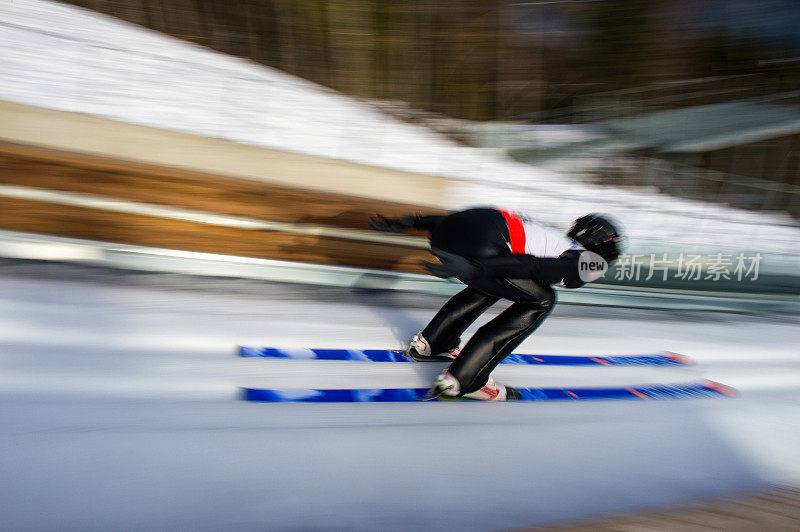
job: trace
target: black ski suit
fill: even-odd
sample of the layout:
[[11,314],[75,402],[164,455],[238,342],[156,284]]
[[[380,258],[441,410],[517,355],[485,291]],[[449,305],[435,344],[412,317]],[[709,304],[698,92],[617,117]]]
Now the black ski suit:
[[539,257],[512,251],[508,213],[489,208],[476,208],[454,213],[448,216],[419,216],[415,218],[414,228],[430,231],[430,242],[433,250],[441,250],[467,258],[481,267],[481,277],[462,280],[468,286],[449,300],[422,331],[422,335],[429,342],[432,353],[441,353],[459,345],[462,333],[485,311],[501,298],[514,302],[511,306],[479,329],[469,340],[447,370],[459,381],[461,395],[479,390],[486,384],[493,369],[542,323],[554,306],[557,298],[551,284],[562,283],[569,288],[577,288],[583,284],[578,274],[579,249],[570,249],[555,257]]

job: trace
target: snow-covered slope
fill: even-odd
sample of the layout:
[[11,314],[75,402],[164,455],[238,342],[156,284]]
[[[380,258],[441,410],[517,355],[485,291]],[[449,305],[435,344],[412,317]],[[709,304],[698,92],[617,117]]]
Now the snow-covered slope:
[[[348,385],[413,384],[419,377],[392,375],[383,364],[296,361],[276,364],[233,356],[236,343],[289,346],[398,347],[430,318],[440,300],[316,287],[300,288],[241,281],[132,274],[68,266],[5,263],[0,270],[0,504],[0,530],[66,530],[354,530],[506,530],[759,488],[767,483],[800,483],[800,358],[793,344],[798,332],[796,320],[561,306],[519,350],[548,353],[608,353],[670,348],[697,358],[699,374],[739,388],[739,399],[634,402],[335,404],[257,404],[234,400],[236,386]],[[543,383],[542,377],[505,370],[503,382]],[[600,366],[596,378],[613,378]]]
[[494,152],[459,146],[431,131],[394,120],[355,100],[274,69],[212,51],[90,11],[43,0],[17,0],[0,4],[0,99],[112,118],[122,121],[228,139],[244,143],[459,179],[447,207],[455,208],[478,204],[496,204],[525,211],[560,226],[589,211],[608,211],[617,217],[634,239],[651,238],[727,248],[792,253],[800,249],[800,229],[786,217],[766,215],[651,194],[595,186],[571,180],[554,171],[515,163]]

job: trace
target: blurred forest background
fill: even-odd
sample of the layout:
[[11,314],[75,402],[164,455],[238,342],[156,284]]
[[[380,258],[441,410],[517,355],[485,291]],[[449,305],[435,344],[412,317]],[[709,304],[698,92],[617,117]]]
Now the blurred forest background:
[[246,57],[357,97],[405,102],[412,107],[457,118],[481,120],[571,121],[572,116],[559,110],[580,106],[585,95],[661,84],[665,88],[671,81],[724,76],[729,81],[714,87],[714,99],[692,103],[717,103],[728,92],[739,98],[744,87],[768,94],[796,87],[800,41],[800,3],[793,0],[661,0],[612,0],[596,1],[562,0],[522,1],[474,0],[193,0],[67,0],[72,4],[95,10],[227,53]]

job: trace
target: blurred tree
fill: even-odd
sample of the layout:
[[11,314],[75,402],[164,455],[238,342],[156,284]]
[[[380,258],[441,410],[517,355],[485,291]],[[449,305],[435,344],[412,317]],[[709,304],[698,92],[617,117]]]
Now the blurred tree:
[[705,13],[689,0],[407,0],[235,0],[227,3],[212,0],[64,0],[234,55],[247,57],[355,96],[403,101],[417,108],[475,120],[522,118],[539,120],[552,110],[572,105],[578,96],[609,90],[643,86],[658,81],[753,71],[761,58],[774,57],[760,40],[737,34],[730,25],[716,33],[708,23],[691,25],[687,20]]
[[655,3],[648,0],[606,0],[606,1],[576,4],[573,11],[577,21],[586,31],[585,59],[589,63],[585,66],[594,73],[594,77],[604,80],[610,90],[643,85],[652,80],[654,71],[657,67],[654,57],[655,24],[653,20]]

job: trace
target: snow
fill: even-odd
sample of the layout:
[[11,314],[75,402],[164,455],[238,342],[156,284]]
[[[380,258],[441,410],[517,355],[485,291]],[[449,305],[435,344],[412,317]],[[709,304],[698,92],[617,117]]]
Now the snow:
[[[237,387],[371,383],[412,384],[430,376],[430,366],[365,363],[239,359],[234,353],[235,344],[344,347],[398,347],[423,325],[443,300],[431,297],[119,272],[45,264],[13,263],[0,269],[0,463],[4,481],[0,486],[0,526],[5,530],[108,530],[176,529],[199,530],[433,530],[492,530],[535,525],[755,489],[774,483],[800,483],[800,358],[795,347],[799,324],[795,318],[562,306],[519,351],[550,353],[621,353],[668,348],[695,357],[701,365],[680,375],[664,367],[664,378],[711,378],[739,388],[741,398],[675,401],[520,404],[450,403],[388,404],[258,404],[236,400]],[[506,383],[534,384],[569,376],[504,367]],[[598,383],[633,377],[595,368]]]
[[800,247],[800,228],[786,216],[752,212],[649,193],[596,186],[574,180],[562,172],[515,163],[494,151],[462,147],[424,128],[403,123],[336,92],[267,67],[221,54],[86,10],[43,0],[17,0],[0,4],[0,99],[88,114],[261,146],[452,178],[457,183],[445,207],[458,208],[479,204],[496,204],[530,213],[541,219],[562,227],[586,212],[605,211],[620,219],[633,241],[656,240],[741,250],[795,254]]

